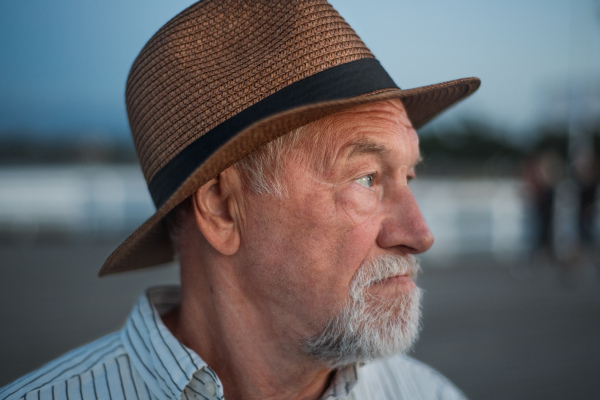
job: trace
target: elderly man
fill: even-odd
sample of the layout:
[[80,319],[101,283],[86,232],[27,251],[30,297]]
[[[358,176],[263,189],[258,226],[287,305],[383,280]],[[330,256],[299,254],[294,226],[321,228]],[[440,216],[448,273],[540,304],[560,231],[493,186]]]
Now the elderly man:
[[178,258],[181,269],[181,288],[152,288],[138,301],[123,330],[73,351],[1,390],[0,399],[120,398],[197,399],[383,399],[463,398],[459,390],[438,373],[402,354],[412,347],[419,331],[420,293],[413,280],[419,268],[415,255],[427,251],[434,241],[409,187],[420,158],[416,128],[478,88],[479,80],[470,78],[409,90],[400,90],[344,20],[324,0],[264,1],[203,0],[179,14],[155,34],[134,62],[127,84],[126,101],[135,146],[158,211],[112,254],[100,271],[101,275],[155,265]]

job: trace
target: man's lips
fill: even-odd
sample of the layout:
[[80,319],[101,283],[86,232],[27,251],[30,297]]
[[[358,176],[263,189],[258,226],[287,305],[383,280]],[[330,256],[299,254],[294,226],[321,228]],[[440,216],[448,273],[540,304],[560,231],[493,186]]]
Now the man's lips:
[[415,275],[407,274],[403,274],[390,277],[380,281],[375,282],[371,285],[374,290],[383,289],[389,287],[396,287],[401,290],[408,290],[417,287],[413,279]]
[[383,284],[396,281],[399,280],[413,280],[414,276],[414,275],[407,273],[403,274],[388,277],[382,280],[378,281],[372,283],[372,285]]

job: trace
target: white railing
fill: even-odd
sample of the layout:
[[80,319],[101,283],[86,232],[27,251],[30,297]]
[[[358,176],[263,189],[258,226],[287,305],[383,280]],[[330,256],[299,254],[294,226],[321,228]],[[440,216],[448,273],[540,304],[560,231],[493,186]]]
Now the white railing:
[[521,195],[521,185],[519,180],[506,178],[502,179],[466,179],[454,177],[450,178],[419,178],[411,184],[416,197],[435,237],[435,244],[426,256],[433,258],[440,258],[487,253],[510,257],[521,253],[527,249],[529,241],[528,218],[524,201]]
[[0,230],[4,235],[23,236],[30,237],[43,232],[93,236],[98,235],[110,235],[132,230],[153,213],[154,209],[139,167],[124,166],[114,167],[78,167],[48,167],[6,168],[0,169]]

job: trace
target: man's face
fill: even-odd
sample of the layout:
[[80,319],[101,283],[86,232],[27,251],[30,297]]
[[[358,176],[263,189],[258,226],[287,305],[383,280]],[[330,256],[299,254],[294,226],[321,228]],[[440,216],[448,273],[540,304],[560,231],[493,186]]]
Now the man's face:
[[[247,193],[243,205],[242,236],[239,275],[244,294],[267,325],[273,328],[273,334],[284,341],[302,347],[307,339],[317,337],[337,318],[344,314],[352,300],[349,290],[354,288],[360,274],[375,268],[373,260],[408,259],[413,255],[426,251],[434,240],[407,183],[415,176],[414,168],[420,159],[417,136],[399,100],[361,106],[321,120],[307,126],[297,147],[286,160],[280,177],[288,195],[281,197]],[[385,311],[386,318],[406,319],[405,303],[396,301],[415,295],[416,287],[411,275],[415,272],[409,268],[379,270],[381,277],[373,279],[373,274],[359,290],[364,296],[365,312]]]

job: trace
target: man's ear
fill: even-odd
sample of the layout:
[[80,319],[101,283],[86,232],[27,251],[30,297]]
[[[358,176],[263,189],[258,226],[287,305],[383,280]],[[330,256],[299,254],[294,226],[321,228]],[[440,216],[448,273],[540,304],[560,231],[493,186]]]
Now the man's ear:
[[240,244],[239,219],[237,214],[239,207],[235,203],[238,199],[234,192],[240,184],[236,174],[228,168],[196,191],[192,196],[193,211],[196,225],[206,239],[216,250],[225,255],[231,255],[237,252]]

